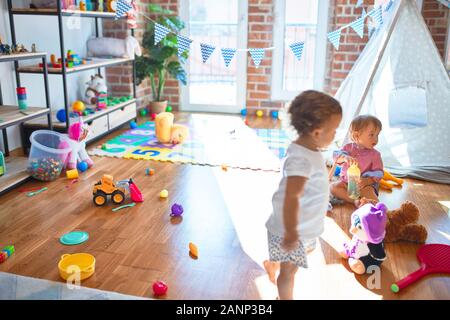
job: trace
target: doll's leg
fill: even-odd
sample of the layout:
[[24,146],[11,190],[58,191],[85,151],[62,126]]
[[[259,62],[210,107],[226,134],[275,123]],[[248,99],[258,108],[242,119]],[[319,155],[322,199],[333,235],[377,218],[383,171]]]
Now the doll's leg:
[[73,148],[68,157],[67,168],[71,170],[71,169],[75,169],[77,164],[77,153]]
[[92,159],[90,158],[85,149],[85,147],[81,147],[79,151],[79,154],[81,161],[85,161],[88,165],[89,168],[93,166],[94,163]]

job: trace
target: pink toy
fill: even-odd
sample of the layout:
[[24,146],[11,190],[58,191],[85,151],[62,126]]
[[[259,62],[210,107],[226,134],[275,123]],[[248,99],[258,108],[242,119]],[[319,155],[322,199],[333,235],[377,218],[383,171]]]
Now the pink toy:
[[161,281],[157,281],[153,283],[153,291],[155,296],[159,296],[164,295],[167,293],[168,287],[165,282]]
[[129,28],[132,29],[136,29],[137,27],[137,16],[138,8],[136,4],[136,1],[133,0],[131,1],[132,9],[130,10],[126,13],[127,17],[127,23]]
[[143,196],[141,192],[131,178],[129,180],[129,188],[132,201],[137,202],[142,202],[144,201]]
[[68,136],[70,140],[69,144],[72,150],[69,155],[66,166],[69,169],[74,169],[77,167],[77,163],[84,161],[87,163],[89,168],[93,166],[93,161],[88,155],[86,151],[86,139],[89,133],[89,126],[84,124],[80,117],[79,121],[74,123],[69,126]]

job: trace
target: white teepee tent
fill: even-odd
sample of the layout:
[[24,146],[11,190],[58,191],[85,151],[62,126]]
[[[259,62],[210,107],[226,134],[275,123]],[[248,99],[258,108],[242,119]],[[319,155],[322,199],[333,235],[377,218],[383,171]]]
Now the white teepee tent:
[[347,130],[353,117],[360,114],[371,114],[376,116],[384,123],[376,149],[381,152],[385,167],[397,174],[450,184],[450,80],[434,42],[414,0],[396,0],[391,9],[384,17],[384,23],[373,35],[335,96],[341,103],[344,109],[344,118],[340,128]]

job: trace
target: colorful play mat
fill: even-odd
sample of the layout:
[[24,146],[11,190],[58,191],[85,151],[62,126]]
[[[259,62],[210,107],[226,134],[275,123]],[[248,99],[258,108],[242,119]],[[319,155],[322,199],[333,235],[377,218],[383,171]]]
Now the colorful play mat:
[[289,145],[293,138],[289,136],[289,134],[286,130],[282,129],[254,129],[259,138],[263,141],[272,152],[280,159],[286,155],[287,149]]
[[175,119],[175,123],[180,123],[188,126],[190,131],[190,137],[181,145],[161,144],[157,141],[155,134],[155,124],[151,121],[146,122],[108,141],[101,146],[88,151],[90,155],[140,160],[168,161],[178,163],[186,163],[202,165],[219,166],[225,165],[232,168],[272,171],[279,171],[279,159],[258,136],[255,131],[245,125],[242,119],[232,116],[224,116],[193,114],[184,119]]

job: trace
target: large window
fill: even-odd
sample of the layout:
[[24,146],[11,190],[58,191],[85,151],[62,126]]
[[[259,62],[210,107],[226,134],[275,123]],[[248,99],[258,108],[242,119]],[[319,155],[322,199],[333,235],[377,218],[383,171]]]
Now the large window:
[[[272,83],[272,99],[277,100],[290,100],[301,91],[308,89],[313,89],[321,90],[323,86],[325,68],[328,13],[328,0],[275,0],[274,53]],[[289,46],[291,43],[303,41],[304,43],[303,55],[300,61],[296,59]]]

